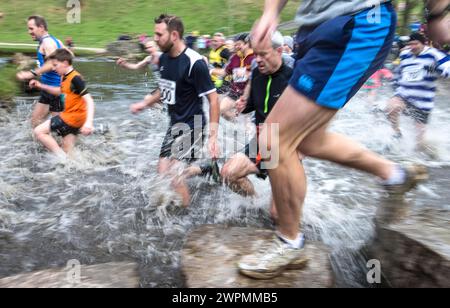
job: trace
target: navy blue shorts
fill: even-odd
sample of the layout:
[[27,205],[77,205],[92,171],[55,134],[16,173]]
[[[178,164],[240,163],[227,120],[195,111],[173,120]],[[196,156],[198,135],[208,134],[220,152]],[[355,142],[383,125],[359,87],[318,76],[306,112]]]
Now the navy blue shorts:
[[393,43],[397,18],[395,11],[391,3],[385,3],[379,7],[366,10],[354,15],[342,16],[329,20],[314,28],[301,27],[297,35],[297,42],[300,47],[294,72],[290,84],[295,90],[324,107],[335,109],[341,109],[359,90],[375,71],[381,68],[391,49]]

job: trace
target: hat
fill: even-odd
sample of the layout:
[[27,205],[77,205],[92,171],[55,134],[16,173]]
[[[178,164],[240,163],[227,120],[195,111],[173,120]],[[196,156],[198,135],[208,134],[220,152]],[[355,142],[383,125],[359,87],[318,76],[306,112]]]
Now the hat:
[[425,36],[418,32],[415,32],[411,34],[409,38],[409,42],[414,41],[419,41],[423,44],[426,44],[426,40]]
[[284,36],[284,44],[288,46],[291,49],[293,49],[294,45],[294,41],[292,37],[288,36]]

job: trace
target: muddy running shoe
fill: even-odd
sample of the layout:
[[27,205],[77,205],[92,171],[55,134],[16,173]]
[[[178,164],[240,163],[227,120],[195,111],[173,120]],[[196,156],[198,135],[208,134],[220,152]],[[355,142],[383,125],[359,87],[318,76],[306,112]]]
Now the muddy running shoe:
[[304,237],[302,240],[302,248],[297,249],[293,248],[279,237],[275,235],[272,240],[262,245],[257,253],[243,257],[238,266],[240,273],[251,278],[258,279],[271,279],[281,274],[284,270],[291,269],[300,269],[304,267],[308,260],[305,252],[304,243]]
[[390,198],[395,199],[403,198],[406,193],[413,189],[417,187],[417,185],[429,179],[429,175],[426,167],[422,165],[413,164],[408,166],[404,166],[403,168],[406,173],[406,179],[403,184],[391,185],[383,185],[388,193]]

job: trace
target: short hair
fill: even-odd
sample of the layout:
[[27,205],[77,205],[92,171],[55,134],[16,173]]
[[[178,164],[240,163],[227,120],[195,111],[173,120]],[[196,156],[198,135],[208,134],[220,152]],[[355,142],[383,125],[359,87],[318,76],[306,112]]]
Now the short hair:
[[272,41],[272,46],[275,50],[276,49],[283,46],[284,44],[284,38],[282,34],[278,31],[276,31],[272,34],[271,43]]
[[70,51],[64,48],[62,48],[55,50],[48,58],[48,59],[53,60],[57,60],[58,62],[62,62],[66,61],[70,64],[68,65],[72,65],[74,56],[73,55]]
[[30,16],[27,21],[34,20],[35,23],[37,27],[43,27],[47,32],[48,30],[48,25],[46,21],[42,16],[34,15],[35,16]]
[[155,18],[155,24],[159,24],[164,23],[166,24],[169,32],[177,31],[180,35],[180,38],[183,38],[184,34],[184,26],[182,20],[178,17],[173,15],[161,14],[159,17]]
[[249,43],[250,39],[249,33],[242,33],[235,36],[235,42],[241,41],[245,43]]

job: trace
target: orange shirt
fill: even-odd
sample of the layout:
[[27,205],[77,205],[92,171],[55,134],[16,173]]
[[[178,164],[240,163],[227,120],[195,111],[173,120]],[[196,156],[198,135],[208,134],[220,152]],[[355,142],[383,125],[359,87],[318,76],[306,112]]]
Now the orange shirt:
[[61,86],[61,93],[62,91],[61,99],[65,106],[65,110],[60,115],[61,119],[68,125],[75,128],[81,128],[85,124],[87,117],[87,105],[82,97],[88,93],[81,76],[77,71],[73,70],[73,71],[63,77],[63,80]]

